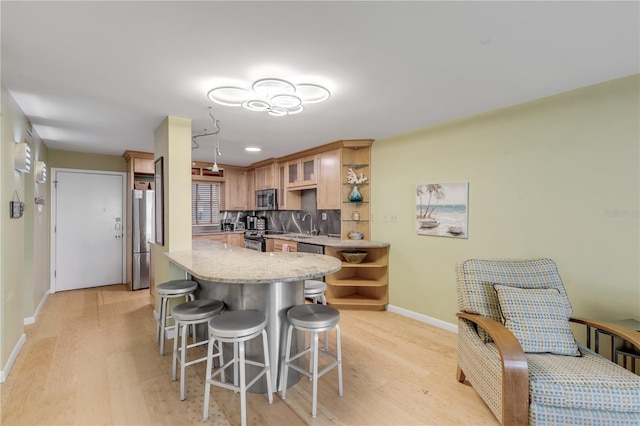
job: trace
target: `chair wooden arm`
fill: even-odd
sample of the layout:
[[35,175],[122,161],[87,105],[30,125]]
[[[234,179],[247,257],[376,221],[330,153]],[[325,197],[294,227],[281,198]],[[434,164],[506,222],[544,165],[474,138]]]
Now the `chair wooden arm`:
[[616,336],[630,343],[639,349],[640,349],[640,332],[634,330],[626,327],[601,321],[575,317],[571,317],[569,321],[596,328]]
[[471,321],[486,330],[495,343],[500,355],[502,366],[502,425],[527,425],[529,409],[529,386],[528,365],[522,347],[514,335],[502,324],[492,319],[476,314],[458,312],[456,316]]

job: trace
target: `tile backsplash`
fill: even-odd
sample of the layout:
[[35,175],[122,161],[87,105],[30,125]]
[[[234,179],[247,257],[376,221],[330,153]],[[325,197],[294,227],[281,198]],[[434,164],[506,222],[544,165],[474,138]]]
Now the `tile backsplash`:
[[221,219],[230,219],[234,222],[244,222],[247,215],[255,215],[267,218],[267,229],[297,233],[306,233],[313,229],[317,231],[319,235],[336,234],[340,234],[340,210],[316,210],[316,190],[311,190],[303,190],[301,200],[301,210],[291,211],[246,211],[242,212],[234,211],[221,212]]

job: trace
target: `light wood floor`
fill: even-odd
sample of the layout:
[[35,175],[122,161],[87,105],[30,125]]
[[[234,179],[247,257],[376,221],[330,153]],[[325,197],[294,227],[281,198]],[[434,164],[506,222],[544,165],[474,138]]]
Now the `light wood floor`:
[[[155,340],[155,325],[147,291],[129,292],[121,285],[91,289],[64,292],[50,295],[36,323],[26,327],[27,340],[5,383],[1,385],[1,425],[89,425],[106,424],[129,425],[161,424],[172,425],[207,424],[239,424],[239,395],[213,386],[209,421],[202,421],[204,364],[189,367],[187,400],[179,401],[179,383],[170,381],[171,357],[159,355]],[[277,393],[270,407],[264,394],[248,394],[248,423],[259,425],[497,425],[496,419],[470,386],[455,381],[457,335],[393,313],[343,310],[341,314],[343,352],[344,396],[337,395],[337,373],[335,369],[320,378],[318,418],[311,418],[311,382],[305,378],[289,389],[285,401]]]

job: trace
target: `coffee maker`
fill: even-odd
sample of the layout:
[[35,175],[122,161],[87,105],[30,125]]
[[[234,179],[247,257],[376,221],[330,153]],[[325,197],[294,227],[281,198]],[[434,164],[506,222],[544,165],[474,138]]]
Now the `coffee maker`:
[[257,228],[257,224],[258,216],[253,216],[249,215],[247,216],[246,217],[246,229],[249,230],[256,230]]

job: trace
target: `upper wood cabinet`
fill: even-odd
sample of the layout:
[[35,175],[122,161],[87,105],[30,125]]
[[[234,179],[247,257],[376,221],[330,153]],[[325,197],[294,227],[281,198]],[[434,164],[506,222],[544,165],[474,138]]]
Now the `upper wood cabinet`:
[[220,170],[216,172],[210,170],[212,163],[198,162],[192,162],[192,180],[215,181],[222,181],[226,173],[224,166],[220,165]]
[[340,148],[318,154],[317,206],[317,210],[337,210],[341,209],[341,161]]
[[252,169],[246,172],[247,192],[247,210],[256,210],[255,197],[255,170]]
[[288,173],[288,163],[280,163],[277,168],[278,184],[277,192],[278,200],[278,210],[299,210],[301,207],[301,191],[290,191],[287,189]]
[[288,175],[287,184],[287,188],[306,189],[311,188],[315,188],[317,184],[317,155],[312,155],[287,162]]
[[132,151],[126,150],[123,155],[124,158],[127,163],[128,182],[129,189],[135,189],[134,181],[136,180],[136,176],[140,176],[144,180],[148,179],[153,180],[151,176],[155,173],[154,166],[154,154],[146,152]]
[[134,173],[139,174],[155,174],[154,166],[154,162],[153,158],[133,158],[133,169]]
[[265,166],[257,167],[254,172],[255,178],[255,190],[272,189],[277,189],[277,181],[276,177],[277,165],[274,163]]
[[247,210],[247,188],[246,175],[244,170],[235,168],[225,167],[224,172],[225,178],[224,182],[225,188],[224,190],[225,194],[225,210]]

